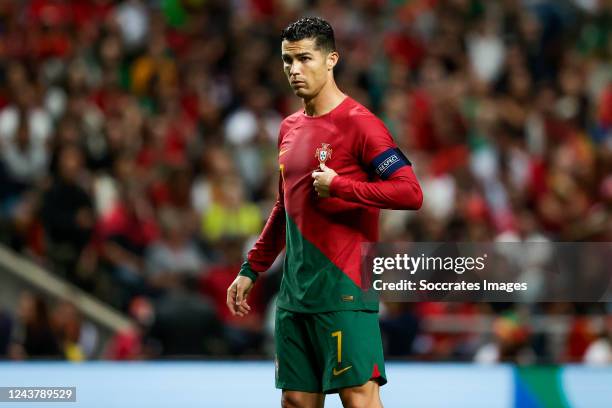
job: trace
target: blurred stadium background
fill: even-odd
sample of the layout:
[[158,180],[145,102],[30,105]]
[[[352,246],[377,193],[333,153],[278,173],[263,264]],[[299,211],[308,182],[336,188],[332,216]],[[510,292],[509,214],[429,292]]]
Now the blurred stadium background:
[[[424,208],[417,212],[383,212],[380,236],[386,241],[612,241],[612,3],[606,0],[0,0],[0,387],[11,384],[11,374],[18,368],[33,373],[47,366],[25,363],[28,360],[201,360],[195,366],[215,378],[212,360],[270,360],[273,302],[281,280],[280,258],[250,296],[254,311],[245,319],[233,318],[225,308],[225,290],[235,276],[245,253],[262,227],[277,193],[276,138],[281,118],[300,108],[281,70],[279,33],[290,22],[304,15],[318,15],[330,20],[342,58],[336,73],[341,89],[380,115],[412,162],[425,194]],[[414,363],[394,364],[390,371],[416,382],[395,385],[390,377],[389,393],[411,395],[411,385],[419,387],[414,362],[504,363],[512,364],[489,368],[473,365],[432,365],[441,378],[462,367],[454,381],[478,381],[477,395],[487,389],[488,370],[502,370],[514,381],[500,406],[557,406],[528,386],[524,392],[541,405],[530,405],[521,398],[519,378],[527,384],[558,384],[566,369],[596,389],[589,403],[572,406],[611,406],[612,304],[401,303],[381,305],[381,325],[387,359]],[[260,394],[274,395],[272,369],[264,382],[253,367],[267,367],[265,363],[234,363],[235,372],[254,369]],[[538,364],[608,365],[602,369],[577,366],[538,372]],[[108,363],[93,365],[120,374],[121,367]],[[72,368],[52,363],[61,372]],[[387,403],[391,406],[410,406],[405,402]]]

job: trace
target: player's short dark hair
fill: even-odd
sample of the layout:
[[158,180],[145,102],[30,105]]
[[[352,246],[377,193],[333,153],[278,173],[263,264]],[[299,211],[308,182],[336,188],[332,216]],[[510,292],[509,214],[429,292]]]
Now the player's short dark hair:
[[299,41],[303,39],[314,39],[316,47],[327,52],[335,51],[336,49],[333,29],[327,21],[318,17],[304,17],[288,25],[282,32],[281,37],[281,41],[285,40],[293,42],[294,41]]

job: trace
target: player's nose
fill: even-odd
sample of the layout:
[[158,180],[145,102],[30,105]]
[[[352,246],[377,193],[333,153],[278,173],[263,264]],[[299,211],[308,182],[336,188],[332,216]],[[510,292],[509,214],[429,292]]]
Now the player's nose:
[[299,67],[299,63],[293,61],[289,67],[289,73],[290,77],[292,80],[297,79],[297,76],[301,74],[300,71]]

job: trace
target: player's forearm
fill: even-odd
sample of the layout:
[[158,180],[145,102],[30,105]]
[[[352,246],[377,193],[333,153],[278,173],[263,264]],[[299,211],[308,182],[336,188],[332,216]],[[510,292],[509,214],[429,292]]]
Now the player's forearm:
[[261,234],[251,250],[249,252],[246,260],[241,268],[240,275],[247,276],[254,280],[256,279],[258,274],[267,271],[285,246],[285,209],[281,202],[277,200],[274,206]]
[[410,174],[406,174],[398,175],[387,180],[371,182],[362,182],[356,181],[340,176],[336,176],[332,181],[330,188],[330,192],[331,196],[339,197],[347,201],[359,203],[379,208],[403,210],[416,210],[421,207],[423,199],[421,188],[416,178],[410,170]]

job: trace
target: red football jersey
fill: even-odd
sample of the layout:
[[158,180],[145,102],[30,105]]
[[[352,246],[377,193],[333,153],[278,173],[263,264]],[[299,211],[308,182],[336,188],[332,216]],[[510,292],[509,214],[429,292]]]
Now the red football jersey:
[[[298,312],[320,312],[342,310],[377,310],[377,302],[363,299],[361,287],[361,243],[378,241],[379,208],[402,209],[419,209],[422,203],[422,193],[410,163],[398,149],[384,124],[363,106],[347,96],[340,104],[327,114],[310,118],[301,110],[286,118],[281,125],[279,140],[279,164],[281,175],[279,183],[279,196],[260,238],[249,253],[240,273],[255,278],[257,273],[267,270],[282,249],[286,247],[284,273],[278,300],[279,307]],[[321,162],[338,173],[331,182],[329,198],[319,198],[313,186],[312,172],[318,169]]]

